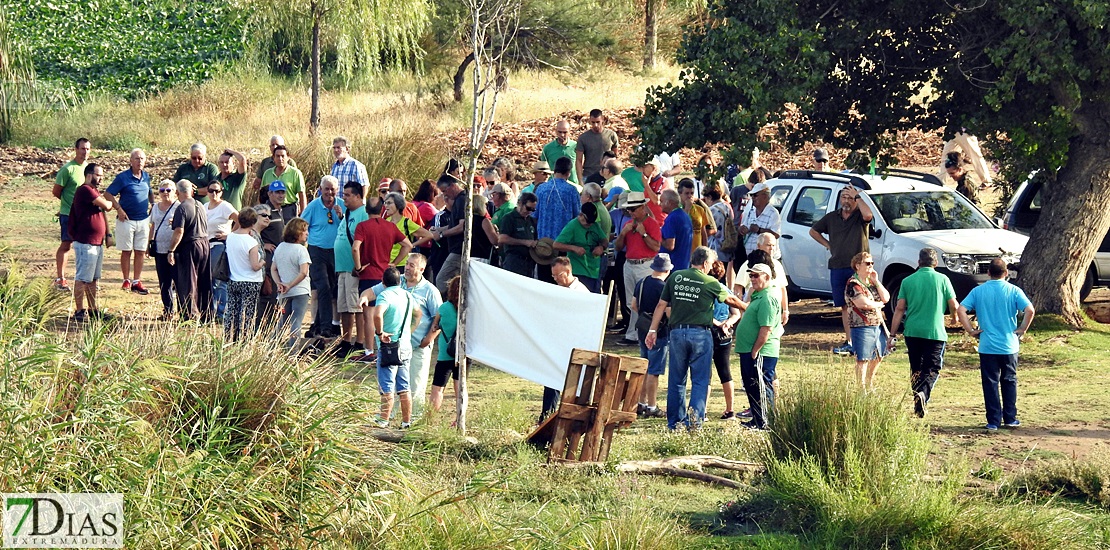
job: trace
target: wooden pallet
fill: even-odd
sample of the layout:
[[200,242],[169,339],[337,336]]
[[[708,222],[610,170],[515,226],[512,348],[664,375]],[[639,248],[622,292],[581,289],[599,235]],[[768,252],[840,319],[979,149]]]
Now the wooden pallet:
[[543,422],[529,437],[529,441],[538,445],[549,445],[549,461],[606,461],[615,429],[628,426],[636,420],[636,410],[647,366],[647,359],[604,354],[587,350],[573,349],[558,411]]

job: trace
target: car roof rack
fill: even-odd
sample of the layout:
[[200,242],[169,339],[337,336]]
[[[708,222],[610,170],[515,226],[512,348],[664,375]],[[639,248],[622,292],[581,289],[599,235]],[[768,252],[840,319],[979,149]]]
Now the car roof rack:
[[900,178],[913,180],[939,186],[944,186],[943,182],[934,174],[920,172],[906,169],[894,168],[885,168],[878,174],[880,177],[891,176],[901,177]]
[[871,190],[871,185],[857,174],[840,172],[831,172],[800,170],[785,170],[778,173],[774,179],[801,179],[829,181],[833,182],[842,183],[846,185],[850,184],[858,189]]

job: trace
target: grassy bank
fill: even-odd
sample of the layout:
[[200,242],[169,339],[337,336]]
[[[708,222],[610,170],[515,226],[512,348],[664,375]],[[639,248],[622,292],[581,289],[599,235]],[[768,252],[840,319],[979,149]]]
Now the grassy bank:
[[[243,68],[228,69],[204,84],[185,86],[130,103],[97,96],[67,111],[45,112],[24,118],[16,128],[14,143],[49,148],[68,148],[77,136],[88,136],[96,147],[126,152],[134,147],[183,152],[199,140],[218,150],[229,146],[245,152],[257,162],[267,153],[266,146],[271,134],[284,135],[298,164],[311,157],[330,158],[330,137],[341,134],[353,139],[353,155],[366,163],[372,174],[391,174],[419,181],[442,169],[443,159],[457,151],[448,151],[445,144],[431,138],[434,133],[469,127],[471,114],[468,102],[452,103],[439,83],[412,76],[387,76],[365,90],[322,93],[320,141],[311,140],[308,131],[310,100],[307,82],[280,79]],[[646,88],[673,79],[678,71],[670,67],[648,76],[627,74],[619,71],[595,71],[574,75],[558,72],[521,71],[513,73],[508,91],[502,96],[497,121],[510,122],[550,116],[570,110],[586,111],[595,107],[629,107],[642,104]]]

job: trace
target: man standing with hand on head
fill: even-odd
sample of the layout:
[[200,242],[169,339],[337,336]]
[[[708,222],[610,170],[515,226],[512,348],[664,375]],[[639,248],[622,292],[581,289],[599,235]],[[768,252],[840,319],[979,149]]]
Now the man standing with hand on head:
[[[849,279],[855,273],[850,261],[859,252],[869,252],[869,225],[873,217],[872,211],[865,201],[860,199],[861,192],[850,185],[839,191],[840,208],[825,215],[810,228],[809,234],[816,241],[830,251],[831,256],[827,263],[830,273],[831,295],[834,304],[842,309],[842,321],[846,339],[844,344],[833,349],[833,353],[839,355],[853,355],[848,316],[848,305],[844,299],[844,290]],[[822,234],[828,234],[827,240]]]
[[[1030,301],[1021,289],[1005,280],[1008,274],[1006,262],[996,257],[988,267],[989,280],[973,289],[958,307],[958,317],[965,330],[971,335],[979,338],[978,348],[987,422],[985,429],[991,433],[1000,427],[1015,428],[1021,425],[1017,415],[1017,369],[1020,340],[1026,333],[1034,317],[1035,311]],[[972,309],[975,313],[980,327],[974,329],[967,315]],[[1022,317],[1019,326],[1016,315],[1020,312]]]

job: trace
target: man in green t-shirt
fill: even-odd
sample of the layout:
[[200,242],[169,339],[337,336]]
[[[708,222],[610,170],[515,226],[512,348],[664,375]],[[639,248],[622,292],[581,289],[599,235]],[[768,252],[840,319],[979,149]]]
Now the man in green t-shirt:
[[[645,342],[647,349],[654,349],[657,339],[657,331],[665,310],[670,307],[669,322],[670,370],[667,397],[667,413],[668,429],[675,430],[683,422],[688,430],[697,430],[704,421],[711,371],[714,343],[710,328],[713,324],[714,302],[719,301],[744,310],[747,305],[726,289],[724,285],[707,274],[718,256],[712,249],[702,246],[694,250],[691,257],[691,268],[672,272],[665,283],[661,297],[654,309],[654,313]],[[691,379],[690,407],[694,418],[688,417],[685,394],[688,374]]]
[[183,179],[192,182],[194,187],[193,199],[203,204],[207,204],[208,200],[207,192],[209,184],[219,180],[219,169],[215,164],[207,161],[207,149],[203,143],[197,142],[190,147],[190,160],[179,166],[172,180],[177,182]]
[[[944,320],[946,307],[955,317],[958,307],[953,287],[948,277],[935,270],[938,260],[936,250],[930,247],[920,249],[918,270],[903,280],[898,291],[897,302],[891,325],[891,336],[896,335],[904,318],[904,335],[911,368],[911,386],[914,393],[914,412],[919,418],[925,416],[932,389],[938,378],[943,365],[943,359],[947,338]],[[893,352],[895,339],[890,337],[887,348]]]
[[773,409],[775,395],[774,384],[779,353],[779,342],[782,334],[780,292],[771,284],[775,276],[771,267],[766,264],[759,263],[751,266],[745,276],[750,278],[752,291],[751,300],[735,330],[736,338],[735,351],[739,354],[742,382],[747,395],[752,418],[743,426],[754,429],[767,429]]
[[64,276],[64,270],[73,240],[68,232],[69,216],[75,192],[78,187],[84,184],[84,170],[91,147],[91,142],[87,138],[81,137],[75,143],[75,158],[65,164],[59,169],[52,191],[53,196],[61,201],[58,213],[61,242],[55,253],[56,267],[56,277],[53,284],[55,289],[63,291],[72,291]]
[[569,139],[570,131],[570,126],[567,121],[561,120],[556,125],[555,132],[556,138],[544,146],[541,153],[540,160],[547,162],[549,166],[554,166],[556,161],[561,157],[566,157],[570,159],[571,163],[571,168],[568,181],[578,186],[578,181],[575,167],[576,157],[576,142]]
[[303,175],[300,170],[290,164],[288,152],[285,146],[279,145],[274,148],[273,158],[276,165],[265,172],[262,178],[262,186],[268,186],[275,181],[283,182],[287,191],[283,206],[296,205],[296,212],[298,216],[307,206],[307,195]]
[[596,206],[591,202],[582,205],[579,215],[567,223],[554,242],[553,247],[557,250],[567,252],[572,268],[571,272],[592,292],[600,293],[600,280],[599,276],[600,260],[607,246],[607,236],[597,222],[598,216]]

